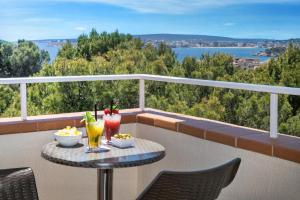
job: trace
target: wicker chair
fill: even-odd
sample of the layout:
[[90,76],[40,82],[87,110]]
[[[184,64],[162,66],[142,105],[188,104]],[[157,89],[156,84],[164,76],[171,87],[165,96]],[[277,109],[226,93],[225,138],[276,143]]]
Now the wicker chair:
[[33,171],[29,168],[17,168],[13,169],[1,169],[0,172],[0,199],[3,200],[38,200],[38,195],[34,176]]
[[189,172],[181,172],[163,171],[157,175],[157,177],[150,184],[140,195],[136,200],[212,200],[216,199],[219,195],[222,189],[229,185],[233,180],[236,174],[240,164],[241,160],[240,158],[236,158],[220,166],[205,170]]

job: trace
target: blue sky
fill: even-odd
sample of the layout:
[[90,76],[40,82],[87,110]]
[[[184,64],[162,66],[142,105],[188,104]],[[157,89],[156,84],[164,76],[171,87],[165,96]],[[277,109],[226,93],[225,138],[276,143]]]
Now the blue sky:
[[0,39],[12,41],[23,39],[75,38],[82,33],[88,33],[94,26],[99,32],[104,31],[110,32],[117,29],[121,32],[135,34],[162,33],[191,34],[198,34],[224,36],[243,38],[264,38],[277,39],[300,38],[300,0],[181,0],[89,0],[0,0]]

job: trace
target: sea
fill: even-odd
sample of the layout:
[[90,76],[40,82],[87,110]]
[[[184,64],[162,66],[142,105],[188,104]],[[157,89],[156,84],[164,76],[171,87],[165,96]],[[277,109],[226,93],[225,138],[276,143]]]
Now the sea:
[[[234,56],[236,58],[253,58],[258,59],[262,62],[268,61],[269,57],[261,56],[256,56],[256,53],[266,50],[264,48],[250,47],[241,47],[243,48],[235,47],[200,47],[198,48],[172,48],[176,55],[178,60],[181,62],[186,56],[191,56],[199,58],[203,55],[207,53],[211,55],[217,53],[223,53]],[[39,47],[40,48],[45,50],[49,52],[50,58],[50,62],[52,62],[55,58],[56,57],[59,50],[60,46],[54,45],[49,45],[48,43],[44,42],[36,42],[36,43]]]
[[201,58],[201,56],[205,54],[209,54],[211,55],[217,53],[224,53],[230,55],[231,55],[236,58],[251,58],[258,59],[262,62],[268,61],[267,60],[271,57],[261,56],[257,56],[256,54],[261,51],[265,51],[265,48],[251,47],[204,47],[200,47],[198,48],[173,48],[173,50],[177,56],[177,60],[181,61],[187,56],[191,56],[199,58]]

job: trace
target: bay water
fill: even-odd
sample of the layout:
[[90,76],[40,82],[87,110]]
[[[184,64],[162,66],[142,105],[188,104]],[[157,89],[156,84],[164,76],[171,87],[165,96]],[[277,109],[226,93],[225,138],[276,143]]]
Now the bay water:
[[[192,56],[197,58],[201,58],[202,55],[207,54],[223,53],[234,56],[234,57],[239,58],[254,58],[258,59],[262,62],[263,62],[269,59],[269,57],[259,56],[255,54],[266,49],[262,48],[250,47],[241,47],[243,48],[235,47],[200,47],[198,48],[172,48],[177,57],[178,60],[181,61],[187,56]],[[55,58],[59,50],[60,46],[54,45],[49,45],[48,43],[44,42],[36,42],[36,43],[39,47],[40,48],[45,50],[49,52],[51,63]]]

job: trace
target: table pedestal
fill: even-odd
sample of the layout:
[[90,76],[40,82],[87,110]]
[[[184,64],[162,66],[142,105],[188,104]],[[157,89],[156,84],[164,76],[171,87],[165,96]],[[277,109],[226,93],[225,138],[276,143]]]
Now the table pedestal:
[[113,169],[97,169],[97,189],[98,187],[97,194],[97,200],[112,200],[113,192]]

